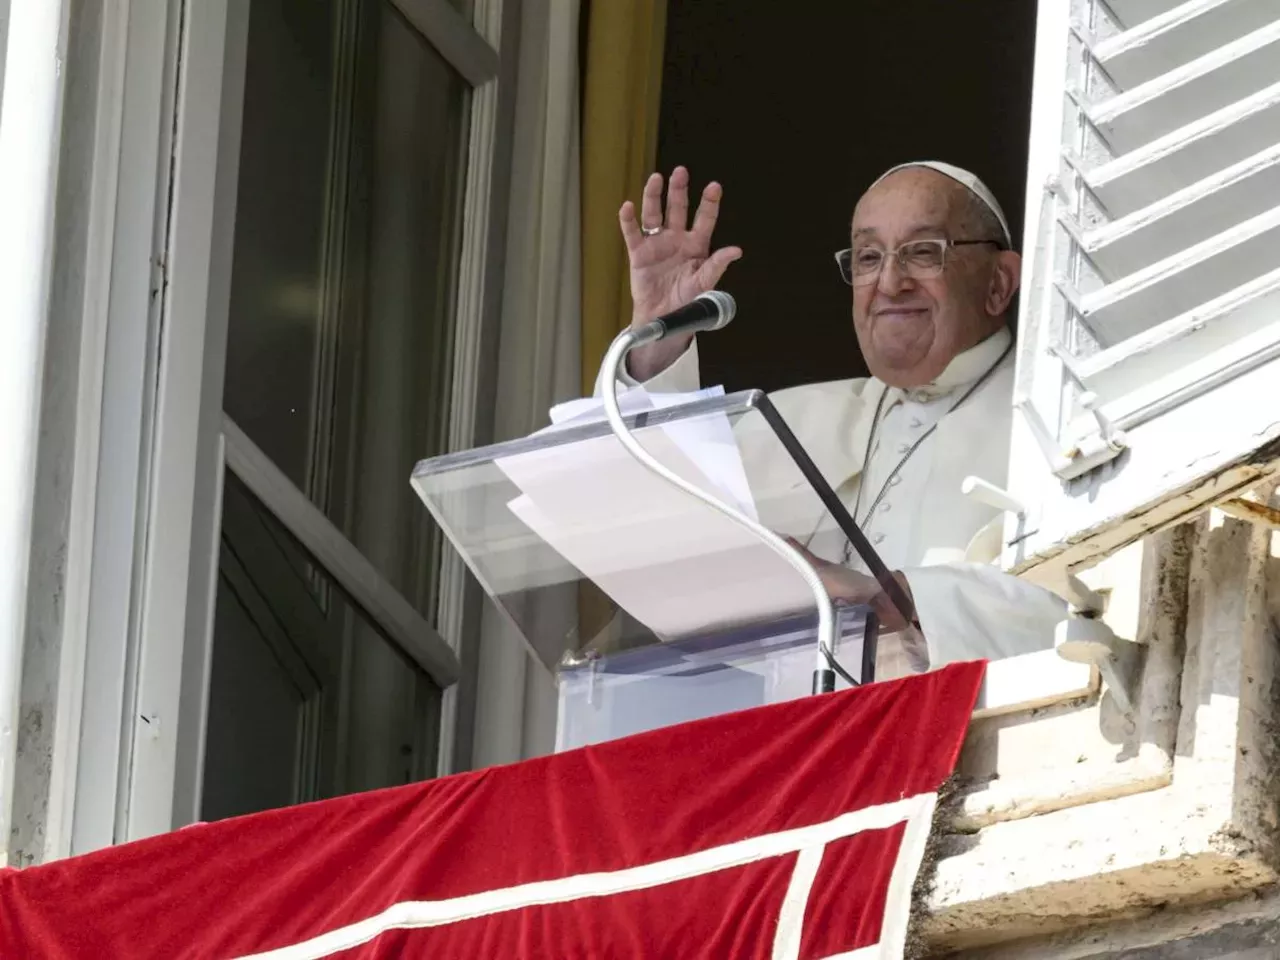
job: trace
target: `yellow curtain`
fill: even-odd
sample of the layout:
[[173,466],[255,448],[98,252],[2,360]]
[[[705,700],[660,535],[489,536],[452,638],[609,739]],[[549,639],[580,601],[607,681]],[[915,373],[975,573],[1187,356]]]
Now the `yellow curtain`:
[[[630,292],[626,253],[617,225],[617,210],[628,197],[639,204],[643,183],[655,164],[665,33],[667,0],[593,0],[585,9],[587,20],[587,44],[583,83],[581,194],[582,209],[581,370],[583,393],[590,396],[600,363],[612,339],[630,320]],[[609,648],[616,606],[592,584],[584,581],[579,592],[578,647]]]
[[599,364],[611,340],[630,320],[630,291],[625,249],[617,227],[617,210],[628,197],[638,204],[644,180],[653,169],[656,153],[667,0],[593,0],[588,7],[587,43],[583,90],[581,195],[582,201],[582,378],[584,394],[592,391]]

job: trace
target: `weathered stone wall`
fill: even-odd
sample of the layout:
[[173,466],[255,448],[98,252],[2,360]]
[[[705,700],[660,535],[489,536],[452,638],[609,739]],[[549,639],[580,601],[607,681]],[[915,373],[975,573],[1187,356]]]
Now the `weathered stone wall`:
[[[983,757],[995,781],[1039,761],[1042,796],[1029,796],[984,822],[962,801],[950,836],[944,836],[923,932],[935,955],[974,960],[1095,960],[1110,956],[1129,960],[1280,959],[1280,860],[1276,845],[1280,814],[1280,634],[1280,565],[1271,528],[1215,514],[1148,540],[1136,589],[1140,614],[1133,636],[1143,647],[1144,664],[1132,714],[1119,717],[1105,692],[1094,701],[973,727],[967,749],[970,769]],[[1061,771],[1063,744],[1080,744],[1078,761]]]
[[1280,955],[1280,890],[1272,889],[1251,897],[1227,903],[1156,911],[1137,918],[1082,929],[1050,937],[1007,944],[997,948],[944,955],[959,960],[1140,960],[1276,960]]

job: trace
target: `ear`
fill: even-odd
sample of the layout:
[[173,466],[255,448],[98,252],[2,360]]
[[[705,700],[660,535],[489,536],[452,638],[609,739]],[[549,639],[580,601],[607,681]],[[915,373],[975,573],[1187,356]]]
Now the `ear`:
[[1020,285],[1021,267],[1021,257],[1016,251],[1001,251],[996,254],[986,296],[985,307],[988,315],[995,317],[1004,315]]

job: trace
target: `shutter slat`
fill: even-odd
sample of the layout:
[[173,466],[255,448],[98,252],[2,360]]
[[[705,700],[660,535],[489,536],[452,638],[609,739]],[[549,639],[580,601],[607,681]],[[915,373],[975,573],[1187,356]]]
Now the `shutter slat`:
[[1269,23],[1273,18],[1272,0],[1246,0],[1243,6],[1235,0],[1188,0],[1128,30],[1119,31],[1093,44],[1093,54],[1117,83],[1130,88],[1228,43],[1251,30]]

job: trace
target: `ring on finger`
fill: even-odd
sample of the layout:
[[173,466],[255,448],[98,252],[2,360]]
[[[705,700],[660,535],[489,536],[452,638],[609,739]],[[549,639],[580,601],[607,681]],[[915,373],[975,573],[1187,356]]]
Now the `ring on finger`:
[[641,231],[644,236],[654,236],[662,231],[662,225],[652,227],[642,226]]

